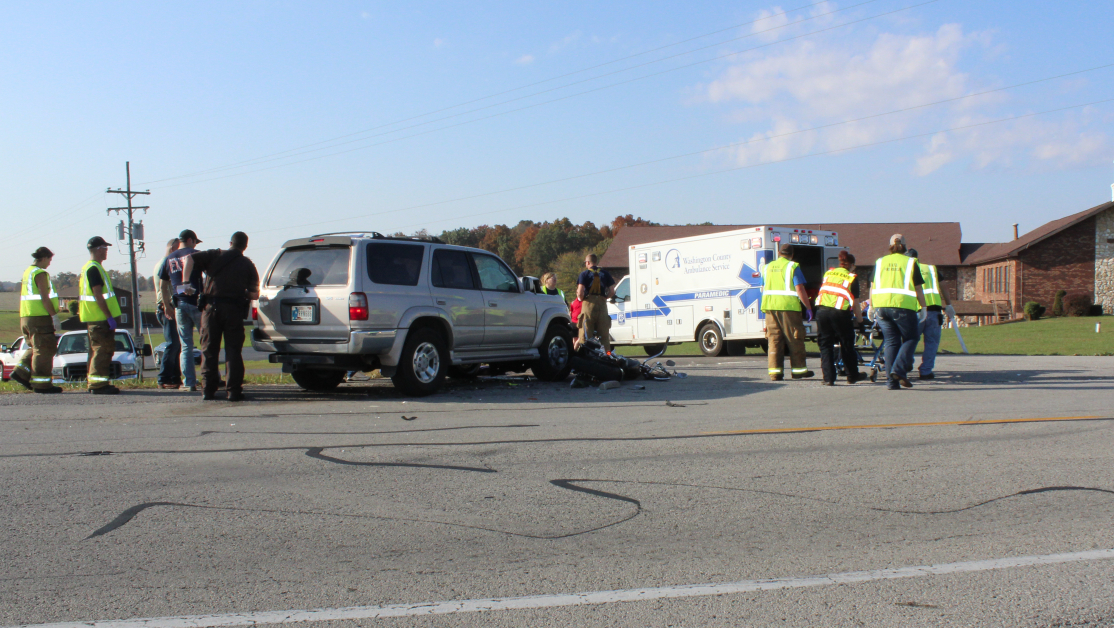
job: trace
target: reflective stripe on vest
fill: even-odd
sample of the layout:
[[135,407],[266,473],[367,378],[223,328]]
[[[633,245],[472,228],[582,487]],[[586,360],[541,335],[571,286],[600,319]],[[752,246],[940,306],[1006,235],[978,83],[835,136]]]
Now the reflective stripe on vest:
[[803,308],[793,285],[793,277],[799,265],[783,257],[763,266],[764,286],[762,296],[761,311],[799,311]]
[[[914,310],[918,310],[920,306],[916,298],[916,293],[912,284],[912,273],[917,260],[901,254],[891,254],[877,260],[875,264],[874,280],[872,286],[871,308],[891,307]],[[888,259],[890,268],[883,272],[883,268],[887,263]]]
[[[87,280],[87,273],[90,268],[96,268],[100,274],[103,282],[102,290],[111,290],[112,285],[106,272],[98,262],[91,260],[82,268],[79,278],[79,293],[80,297],[79,314],[81,322],[97,322],[104,321],[108,318],[96,302],[96,298]],[[110,291],[102,295],[112,317],[120,317],[121,311],[118,301],[114,293]]]
[[24,273],[21,292],[19,313],[20,317],[43,316],[50,316],[42,299],[42,295],[38,292],[35,279],[39,273],[46,273],[48,284],[48,296],[54,307],[56,313],[59,309],[58,296],[46,271],[38,266],[32,265]]
[[854,303],[854,299],[849,290],[852,283],[856,279],[856,275],[841,267],[837,267],[829,270],[825,273],[824,282],[820,289],[818,304],[839,309],[849,309]]
[[918,266],[925,282],[922,287],[925,298],[926,306],[942,306],[943,302],[940,294],[937,271],[935,265],[920,264],[918,261]]

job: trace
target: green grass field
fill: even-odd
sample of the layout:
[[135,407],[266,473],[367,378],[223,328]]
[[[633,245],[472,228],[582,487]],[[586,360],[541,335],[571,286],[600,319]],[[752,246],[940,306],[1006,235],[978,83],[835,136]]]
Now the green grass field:
[[[961,328],[961,332],[971,354],[1024,355],[1114,355],[1114,317],[1065,317],[990,326]],[[693,341],[669,347],[665,356],[701,356],[698,345]],[[953,353],[962,353],[954,329],[944,329],[941,342],[941,350]],[[618,353],[633,357],[646,356],[641,347],[620,347]],[[815,343],[807,343],[806,348],[811,353],[818,354],[819,350]],[[1095,332],[1096,323],[1103,325],[1100,333]],[[761,352],[756,349],[750,349],[747,354]],[[923,348],[923,344],[917,348],[918,353]]]

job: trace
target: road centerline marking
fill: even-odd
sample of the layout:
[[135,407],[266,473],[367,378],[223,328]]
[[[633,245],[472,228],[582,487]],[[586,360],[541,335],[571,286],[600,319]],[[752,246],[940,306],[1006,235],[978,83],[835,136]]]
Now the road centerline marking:
[[264,624],[277,624],[437,615],[505,610],[538,609],[652,600],[684,598],[870,582],[874,581],[999,570],[1012,568],[1114,559],[1114,548],[1079,552],[994,559],[775,579],[747,580],[727,583],[687,585],[516,597],[473,599],[427,603],[234,613],[119,620],[66,622],[12,626],[4,628],[210,628]]
[[700,432],[703,435],[762,434],[770,434],[823,431],[867,429],[887,429],[912,427],[956,426],[1051,422],[1066,421],[1104,420],[1114,420],[1114,417],[1088,416],[1073,416],[1071,417],[1055,417],[1000,419],[900,423],[884,424],[869,424],[838,426],[822,426],[779,428],[762,428],[743,430],[710,431]]

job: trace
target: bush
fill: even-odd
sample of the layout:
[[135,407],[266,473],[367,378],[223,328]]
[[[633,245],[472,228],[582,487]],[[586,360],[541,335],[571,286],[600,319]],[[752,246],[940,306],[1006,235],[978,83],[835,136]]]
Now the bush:
[[1026,320],[1034,321],[1039,319],[1045,313],[1045,308],[1039,302],[1032,301],[1024,304],[1024,312]]
[[1075,317],[1081,317],[1090,315],[1092,304],[1092,299],[1088,293],[1071,295],[1066,298],[1064,308],[1067,315]]
[[1060,317],[1064,315],[1063,297],[1067,294],[1065,290],[1058,290],[1055,295],[1051,316]]
[[72,300],[67,305],[67,309],[71,315],[78,316],[79,308],[79,304],[77,300]]

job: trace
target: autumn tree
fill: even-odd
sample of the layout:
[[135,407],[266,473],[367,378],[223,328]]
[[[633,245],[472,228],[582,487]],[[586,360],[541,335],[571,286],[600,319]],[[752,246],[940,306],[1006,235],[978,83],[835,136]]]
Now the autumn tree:
[[73,287],[77,287],[78,283],[78,277],[75,273],[69,272],[60,272],[55,275],[53,279],[53,283],[56,289],[68,288]]

